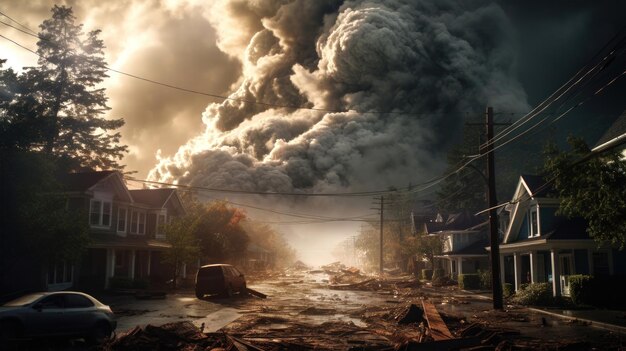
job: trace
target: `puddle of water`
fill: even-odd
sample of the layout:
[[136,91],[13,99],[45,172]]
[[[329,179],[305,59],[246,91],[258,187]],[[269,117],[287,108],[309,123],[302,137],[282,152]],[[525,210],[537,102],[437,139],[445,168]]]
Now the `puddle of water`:
[[239,310],[232,308],[224,308],[216,312],[210,314],[203,318],[194,319],[192,323],[198,327],[204,324],[204,332],[215,332],[225,326],[233,322],[242,316]]

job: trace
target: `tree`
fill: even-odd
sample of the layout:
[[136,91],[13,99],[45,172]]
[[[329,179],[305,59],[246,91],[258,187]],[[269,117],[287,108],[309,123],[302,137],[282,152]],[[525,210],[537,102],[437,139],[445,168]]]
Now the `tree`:
[[118,162],[127,150],[126,146],[120,145],[120,132],[109,133],[124,125],[123,119],[108,120],[101,115],[109,109],[105,90],[98,85],[107,77],[103,51],[104,46],[97,29],[84,35],[81,24],[76,24],[71,8],[55,5],[52,9],[52,17],[41,24],[37,52],[39,58],[37,67],[27,67],[23,74],[17,75],[11,70],[1,71],[0,114],[2,118],[2,136],[16,135],[8,139],[11,147],[43,152],[63,159],[74,168],[83,167],[106,169],[122,169]]
[[54,160],[44,154],[25,151],[0,149],[0,292],[15,291],[11,288],[16,272],[39,275],[43,272],[27,272],[25,267],[44,267],[48,264],[61,262],[76,263],[82,256],[89,242],[89,231],[86,213],[73,211],[66,206],[68,199],[63,194],[63,189],[57,181],[55,175],[59,170]]
[[273,262],[275,267],[286,267],[294,263],[296,259],[296,252],[287,242],[281,233],[277,232],[274,228],[266,224],[259,224],[250,219],[241,220],[242,229],[247,233],[251,241],[271,252],[274,257],[274,261]]
[[[444,180],[440,188],[437,193],[439,209],[446,212],[453,213],[466,209],[473,211],[478,211],[487,207],[485,194],[486,188],[485,177],[481,168],[471,164]],[[456,171],[460,167],[468,161],[468,156],[477,154],[482,129],[471,126],[464,129],[462,141],[448,152],[447,160],[449,165],[446,172]]]
[[618,245],[622,250],[626,244],[626,162],[618,153],[613,151],[605,153],[598,157],[589,158],[590,149],[583,139],[571,137],[567,139],[571,147],[570,151],[565,152],[559,151],[553,143],[546,148],[544,169],[546,179],[554,179],[554,187],[561,202],[558,214],[570,217],[581,217],[587,221],[588,225],[587,231],[591,237],[600,243],[607,243]]
[[176,282],[181,273],[183,264],[190,264],[194,262],[198,259],[200,252],[199,243],[195,233],[200,222],[200,217],[203,213],[196,207],[188,209],[188,213],[181,217],[175,218],[169,223],[164,225],[164,231],[167,242],[171,245],[170,249],[164,252],[163,260],[167,263],[171,264],[173,268],[173,287],[176,288]]

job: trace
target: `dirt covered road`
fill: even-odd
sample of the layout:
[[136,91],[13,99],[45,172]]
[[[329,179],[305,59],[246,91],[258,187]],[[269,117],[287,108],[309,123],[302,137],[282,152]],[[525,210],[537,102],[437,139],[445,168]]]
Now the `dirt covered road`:
[[[422,284],[407,276],[388,277],[383,280],[349,272],[308,271],[302,270],[263,276],[249,276],[249,287],[269,295],[267,299],[245,296],[197,299],[190,294],[171,294],[164,300],[121,300],[112,304],[119,317],[118,335],[132,343],[133,337],[120,334],[123,330],[138,326],[188,321],[192,323],[208,336],[200,342],[191,341],[203,350],[232,345],[225,335],[245,343],[248,349],[277,350],[418,350],[422,346],[435,342],[421,309],[423,299],[430,302],[440,314],[453,339],[478,338],[485,348],[516,349],[547,349],[602,350],[619,349],[620,337],[604,330],[535,313],[523,308],[508,306],[506,311],[492,311],[490,301],[481,295],[459,291],[455,286],[437,287]],[[120,350],[129,346],[120,342],[109,344],[108,349]],[[184,346],[184,341],[176,340],[172,347]],[[412,303],[418,309],[407,314]]]

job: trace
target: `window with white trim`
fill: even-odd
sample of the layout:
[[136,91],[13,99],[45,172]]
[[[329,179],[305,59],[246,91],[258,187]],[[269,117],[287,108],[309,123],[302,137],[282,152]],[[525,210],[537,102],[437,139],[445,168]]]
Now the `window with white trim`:
[[117,231],[117,232],[121,233],[125,233],[127,229],[127,223],[128,209],[123,207],[119,207],[118,210]]
[[92,199],[90,202],[90,214],[89,219],[91,227],[110,227],[111,221],[112,203],[109,201],[105,201],[97,199]]
[[48,266],[47,279],[48,285],[70,283],[73,281],[73,267],[70,263],[63,261],[53,263]]
[[132,234],[145,234],[146,214],[144,211],[135,210],[131,210],[131,214],[130,227],[129,232]]
[[530,236],[539,236],[538,210],[535,208],[530,211],[530,218],[529,222],[530,226]]
[[166,223],[166,215],[165,213],[161,213],[157,215],[157,221],[156,234],[159,236],[164,236],[165,233],[164,228],[164,227]]

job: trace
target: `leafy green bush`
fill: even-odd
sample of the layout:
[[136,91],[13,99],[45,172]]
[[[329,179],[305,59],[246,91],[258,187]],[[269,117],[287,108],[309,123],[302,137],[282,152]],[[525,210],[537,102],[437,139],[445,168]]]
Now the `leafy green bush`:
[[502,286],[503,297],[507,298],[511,297],[514,293],[514,289],[513,284],[509,283],[503,283]]
[[109,280],[109,285],[111,289],[147,289],[149,285],[149,281],[146,279],[136,279],[134,280],[130,278],[126,277],[110,277]]
[[570,296],[574,304],[579,305],[583,305],[588,304],[590,305],[594,303],[593,299],[595,290],[594,281],[593,277],[589,275],[574,275],[569,277],[570,287]]
[[523,284],[512,299],[512,302],[523,305],[529,305],[544,306],[553,304],[554,300],[552,294],[552,285],[549,283],[535,283],[531,284]]
[[135,279],[133,282],[133,288],[140,289],[147,289],[149,286],[149,281],[146,279],[138,278],[140,279]]
[[483,289],[488,290],[486,289],[491,289],[492,285],[491,275],[491,271],[489,270],[481,271],[483,270],[478,270],[477,274],[478,274],[480,281],[480,288]]
[[109,280],[109,284],[110,288],[115,289],[129,289],[133,288],[133,280],[129,278],[125,277],[110,277]]
[[431,280],[433,274],[433,270],[431,269],[422,269],[421,272],[421,279],[427,280]]
[[434,280],[438,278],[446,276],[445,275],[445,270],[440,268],[437,268],[432,271],[432,279]]
[[458,277],[458,285],[460,289],[476,290],[479,289],[481,284],[480,277],[478,274],[460,274]]

